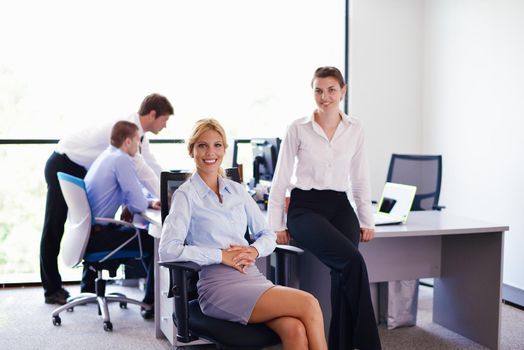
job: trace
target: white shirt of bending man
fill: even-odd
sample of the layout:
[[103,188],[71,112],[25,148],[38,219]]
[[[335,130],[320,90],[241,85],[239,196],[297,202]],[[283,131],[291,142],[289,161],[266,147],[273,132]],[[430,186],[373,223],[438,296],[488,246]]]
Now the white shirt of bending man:
[[[161,116],[156,119],[156,112],[152,111],[141,118],[136,112],[124,120],[132,122],[138,126],[141,141],[140,152],[133,157],[136,167],[138,177],[142,185],[153,195],[158,198],[160,197],[160,183],[159,179],[162,168],[150,150],[149,145],[149,141],[146,132],[150,131],[156,134],[165,127],[169,116]],[[97,157],[100,154],[108,147],[112,128],[117,119],[94,127],[89,127],[71,134],[61,139],[57,145],[56,152],[62,154],[66,154],[69,159],[82,166],[88,170],[91,165]]]

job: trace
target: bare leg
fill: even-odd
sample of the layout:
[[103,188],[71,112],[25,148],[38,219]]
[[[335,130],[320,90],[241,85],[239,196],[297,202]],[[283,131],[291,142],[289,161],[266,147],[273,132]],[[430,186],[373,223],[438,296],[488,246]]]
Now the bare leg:
[[283,350],[308,350],[308,343],[307,334],[303,323],[298,319],[293,317],[289,317],[280,317],[266,322],[266,325],[275,331],[279,336],[282,342]]
[[267,322],[286,317],[294,318],[300,321],[305,329],[307,338],[307,343],[310,350],[326,350],[327,346],[324,331],[324,326],[322,314],[318,301],[309,293],[296,289],[279,286],[275,286],[264,293],[259,299],[256,304],[249,320],[249,323],[266,323],[276,331],[281,338],[284,345],[288,340],[281,337],[286,337],[286,329],[292,321],[286,320],[275,322]]

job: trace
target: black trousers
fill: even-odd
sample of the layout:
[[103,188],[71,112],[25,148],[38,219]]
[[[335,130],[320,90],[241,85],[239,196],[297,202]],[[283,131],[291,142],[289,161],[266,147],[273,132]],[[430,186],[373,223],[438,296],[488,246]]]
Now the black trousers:
[[54,152],[50,157],[46,163],[44,174],[47,185],[47,191],[45,215],[40,245],[40,273],[45,296],[51,295],[62,287],[62,280],[58,268],[58,264],[57,260],[64,231],[64,226],[67,216],[67,206],[58,182],[57,173],[60,171],[80,178],[84,178],[86,173],[86,169],[70,160],[67,156]]
[[[110,224],[108,225],[97,225],[93,226],[88,244],[86,248],[86,253],[105,251],[112,251],[125,242],[135,234],[135,230],[129,227]],[[150,304],[154,303],[154,265],[153,261],[154,239],[146,230],[139,230],[139,234],[143,253],[148,255],[143,259],[147,275],[145,290],[144,302]],[[83,278],[82,276],[81,291],[95,291],[94,281],[97,276],[95,271],[88,269],[84,262]],[[123,250],[139,250],[139,242],[137,237],[124,246]]]
[[346,193],[326,190],[312,190],[306,191],[295,188],[291,193],[291,199],[288,211],[287,222],[289,231],[294,240],[303,248],[309,251],[331,269],[331,294],[332,316],[330,325],[328,345],[330,350],[347,350],[351,349],[372,350],[381,349],[381,345],[371,300],[366,266],[362,256],[358,250],[358,246],[360,239],[360,229],[358,219],[347,198]]

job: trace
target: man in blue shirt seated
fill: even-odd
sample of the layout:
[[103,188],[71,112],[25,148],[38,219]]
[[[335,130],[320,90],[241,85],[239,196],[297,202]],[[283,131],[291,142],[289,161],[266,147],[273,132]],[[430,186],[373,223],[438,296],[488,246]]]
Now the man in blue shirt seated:
[[[125,205],[132,214],[143,212],[149,207],[160,209],[160,201],[147,198],[139,181],[135,164],[132,157],[136,155],[139,149],[140,139],[138,127],[133,123],[126,121],[119,121],[112,127],[111,138],[111,145],[97,157],[87,173],[85,179],[88,198],[91,205],[94,217],[113,218],[121,205]],[[128,240],[135,232],[133,228],[111,224],[103,225],[98,224],[93,226],[86,251],[91,252],[113,250]],[[154,303],[153,243],[153,237],[148,234],[146,230],[140,230],[140,239],[143,252],[148,255],[144,260],[144,266],[147,270],[147,280],[143,302],[150,304]],[[81,291],[94,291],[94,272],[85,268],[81,287]],[[139,250],[139,239],[134,239],[125,246],[125,250]],[[144,318],[149,318],[154,315],[150,312],[142,312]]]

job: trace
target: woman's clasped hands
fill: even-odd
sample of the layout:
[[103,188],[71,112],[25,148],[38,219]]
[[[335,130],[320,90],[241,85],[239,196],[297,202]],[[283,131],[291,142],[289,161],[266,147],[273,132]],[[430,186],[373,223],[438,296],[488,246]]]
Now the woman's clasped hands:
[[232,245],[230,247],[222,250],[222,263],[235,269],[245,274],[248,267],[254,265],[255,261],[259,254],[256,248],[252,246]]

